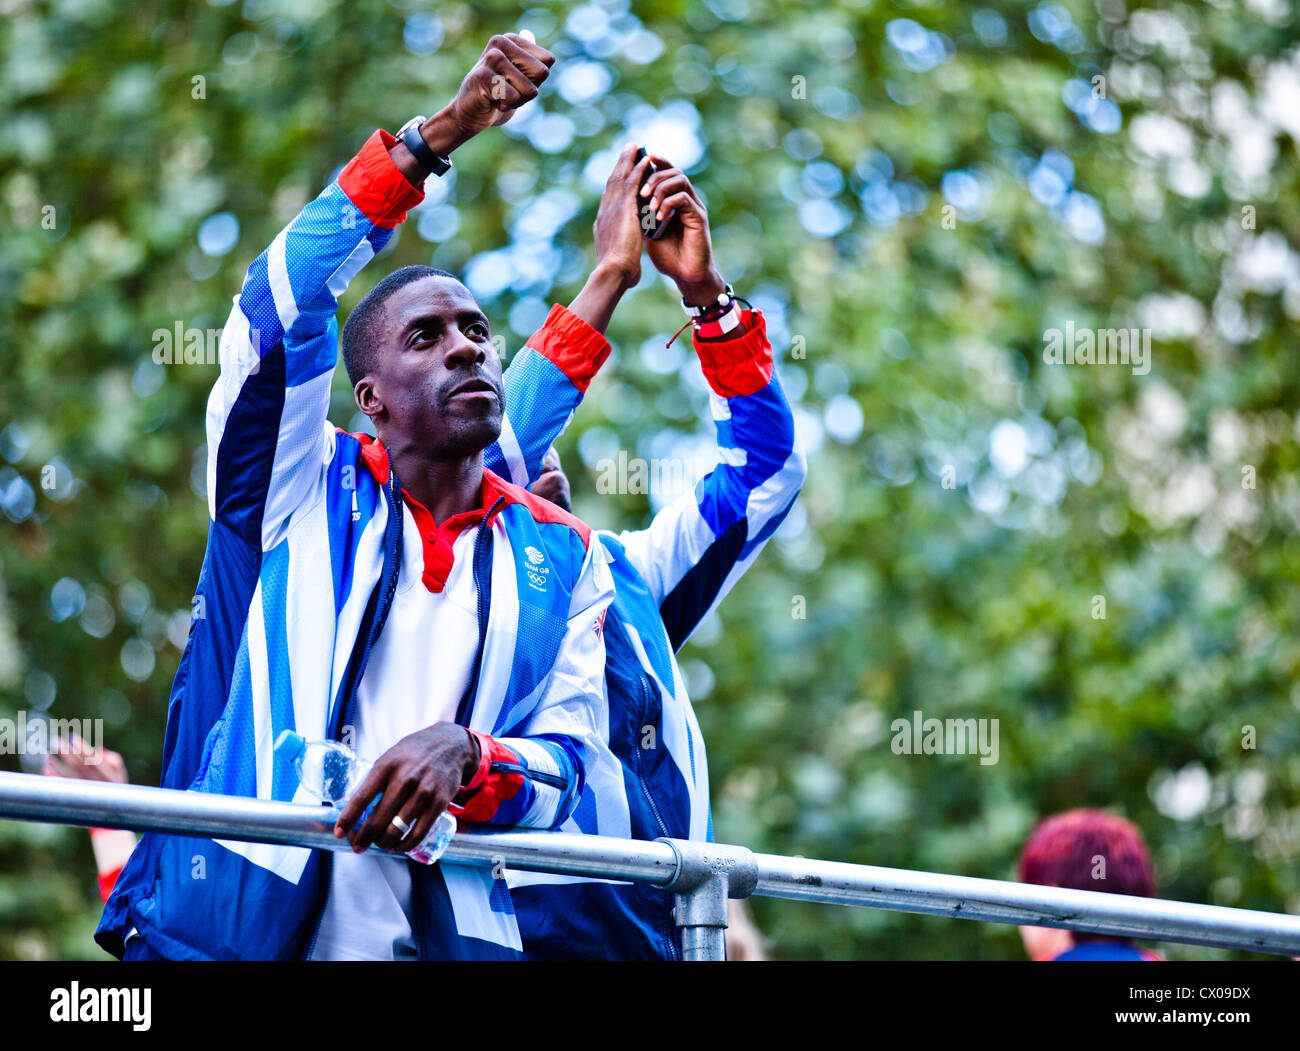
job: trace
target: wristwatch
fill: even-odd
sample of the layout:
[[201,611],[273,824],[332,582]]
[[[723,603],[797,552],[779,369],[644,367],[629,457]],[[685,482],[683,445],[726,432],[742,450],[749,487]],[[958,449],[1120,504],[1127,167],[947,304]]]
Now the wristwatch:
[[432,151],[424,140],[419,128],[430,118],[419,114],[410,120],[397,132],[397,138],[403,142],[426,174],[444,175],[452,166],[451,160]]

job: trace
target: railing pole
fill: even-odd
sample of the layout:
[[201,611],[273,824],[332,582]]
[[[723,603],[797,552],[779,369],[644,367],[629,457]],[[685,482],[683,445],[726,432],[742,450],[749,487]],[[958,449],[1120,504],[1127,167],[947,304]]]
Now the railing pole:
[[[135,785],[114,784],[0,771],[0,819],[11,819],[285,845],[337,851],[352,850],[347,840],[334,838],[332,828],[338,812],[332,808]],[[676,855],[667,844],[574,834],[533,831],[508,831],[488,833],[457,833],[442,859],[445,863],[481,867],[505,865],[513,869],[622,880],[667,886],[676,871]],[[372,845],[371,852],[404,856]]]
[[691,962],[725,961],[726,957],[727,902],[728,898],[725,877],[714,876],[693,891],[676,894],[674,916],[681,933],[684,961]]
[[[487,866],[647,884],[675,891],[686,959],[722,959],[725,953],[726,900],[752,894],[1013,924],[1024,924],[1291,956],[1300,955],[1300,916],[898,869],[752,853],[743,847],[681,840],[650,841],[539,831],[457,833],[443,858],[443,864]],[[333,809],[177,790],[0,772],[0,818],[337,850],[350,849],[346,841],[332,837]]]

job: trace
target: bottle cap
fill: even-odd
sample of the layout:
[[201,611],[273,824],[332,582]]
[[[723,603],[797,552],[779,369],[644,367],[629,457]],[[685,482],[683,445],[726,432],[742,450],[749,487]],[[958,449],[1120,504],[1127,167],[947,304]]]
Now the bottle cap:
[[286,729],[281,732],[274,745],[274,753],[289,763],[302,755],[305,750],[307,742],[302,736],[291,730]]

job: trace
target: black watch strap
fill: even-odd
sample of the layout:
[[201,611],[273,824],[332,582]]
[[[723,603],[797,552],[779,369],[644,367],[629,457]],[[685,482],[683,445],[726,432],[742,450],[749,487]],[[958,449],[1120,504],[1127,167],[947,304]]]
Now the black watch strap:
[[406,124],[399,132],[401,140],[417,161],[427,173],[441,176],[452,167],[450,160],[433,152],[424,140],[420,131],[420,126],[426,118],[418,117]]

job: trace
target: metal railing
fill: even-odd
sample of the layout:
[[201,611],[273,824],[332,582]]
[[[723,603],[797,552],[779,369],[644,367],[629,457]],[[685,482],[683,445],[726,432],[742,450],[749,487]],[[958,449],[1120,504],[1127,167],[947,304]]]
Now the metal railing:
[[[686,960],[723,960],[728,899],[758,895],[1005,923],[1055,927],[1107,935],[1153,939],[1285,955],[1300,955],[1300,916],[887,868],[754,853],[743,847],[684,840],[643,841],[560,833],[530,831],[456,834],[441,863],[515,869],[649,883],[674,892]],[[351,849],[331,833],[336,810],[256,799],[0,772],[0,818],[281,844],[332,850]]]

